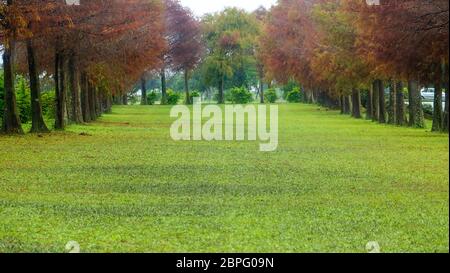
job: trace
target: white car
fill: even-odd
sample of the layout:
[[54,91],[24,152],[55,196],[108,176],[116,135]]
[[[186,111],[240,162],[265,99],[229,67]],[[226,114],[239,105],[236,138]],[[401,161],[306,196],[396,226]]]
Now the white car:
[[[435,92],[435,88],[423,88],[421,91],[421,96],[423,100],[427,100],[434,101]],[[446,98],[446,96],[444,92],[443,91],[442,96],[444,102]]]

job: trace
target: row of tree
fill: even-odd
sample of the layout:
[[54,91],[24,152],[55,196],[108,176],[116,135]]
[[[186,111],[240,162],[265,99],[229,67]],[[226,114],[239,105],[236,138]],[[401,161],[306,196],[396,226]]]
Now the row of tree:
[[[293,79],[302,84],[309,101],[319,101],[328,105],[340,105],[343,113],[349,113],[356,118],[362,118],[361,95],[366,97],[367,118],[378,122],[412,126],[421,128],[425,127],[420,86],[435,86],[433,125],[433,131],[448,131],[448,121],[449,103],[447,98],[445,110],[443,110],[443,90],[448,91],[449,73],[448,68],[449,32],[449,4],[447,0],[388,0],[374,1],[374,5],[368,5],[370,1],[350,0],[280,0],[266,18],[260,46],[260,52],[267,79],[285,82]],[[389,86],[388,108],[386,105],[385,92]],[[408,116],[405,109],[405,99],[408,99]]]
[[54,129],[63,130],[68,122],[77,123],[93,121],[104,112],[109,111],[113,102],[127,102],[126,92],[138,81],[144,81],[148,73],[159,70],[163,79],[165,69],[182,70],[187,74],[199,60],[202,45],[200,41],[200,26],[189,10],[185,9],[175,0],[160,1],[156,0],[85,0],[77,1],[55,0],[7,0],[0,3],[0,38],[3,54],[4,94],[4,112],[1,131],[7,134],[22,134],[23,130],[18,112],[14,88],[16,73],[27,76],[31,91],[32,125],[31,132],[36,133],[49,132],[42,113],[40,81],[45,77],[51,76],[54,81],[56,111]]
[[[167,74],[183,74],[186,103],[190,103],[189,81],[193,76],[197,88],[217,90],[218,103],[225,103],[225,90],[235,87],[255,88],[264,104],[264,88],[276,84],[300,83],[305,101],[324,104],[331,107],[340,106],[342,112],[361,119],[366,107],[366,118],[383,123],[424,127],[424,119],[420,90],[420,86],[434,86],[436,91],[434,102],[433,131],[448,131],[448,99],[444,110],[442,106],[442,90],[448,90],[448,2],[443,0],[381,0],[379,5],[367,5],[371,1],[351,0],[281,0],[269,10],[260,8],[251,13],[235,8],[229,8],[219,13],[209,14],[198,20],[176,0],[82,0],[76,5],[69,5],[63,0],[10,0],[1,2],[0,17],[0,37],[3,48],[5,108],[2,131],[6,133],[22,133],[13,91],[15,73],[26,75],[30,82],[32,111],[32,132],[48,132],[42,116],[39,81],[44,77],[53,77],[56,99],[55,129],[63,129],[67,121],[76,123],[89,122],[111,108],[112,103],[127,104],[127,92],[138,87],[142,92],[142,104],[147,104],[147,89],[154,85],[154,78],[160,79],[161,103],[167,104]],[[389,90],[389,97],[386,101],[385,90]]]

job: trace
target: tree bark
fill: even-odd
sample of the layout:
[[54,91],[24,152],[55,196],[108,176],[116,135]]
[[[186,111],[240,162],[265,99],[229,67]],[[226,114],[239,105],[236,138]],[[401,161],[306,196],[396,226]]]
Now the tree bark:
[[361,113],[361,100],[360,91],[354,88],[353,90],[352,88],[352,96],[351,94],[352,102],[352,117],[359,119],[362,118]]
[[395,84],[397,100],[396,98],[396,124],[399,126],[403,126],[407,123],[405,112],[405,101],[403,89],[403,83],[400,81],[393,83]]
[[344,108],[343,106],[344,112],[344,114],[350,114],[351,112],[351,102],[350,97],[345,95],[344,98],[343,103],[344,101]]
[[90,119],[91,121],[95,121],[97,119],[96,108],[96,102],[95,87],[92,85],[94,84],[89,83],[88,85],[89,105],[90,115]]
[[65,79],[64,62],[64,58],[61,53],[57,52],[55,56],[55,82],[56,102],[56,106],[55,129],[58,130],[64,130],[65,126],[65,107],[66,103],[65,98]]
[[27,39],[27,53],[29,73],[30,83],[31,102],[32,112],[32,124],[31,133],[45,133],[50,132],[46,125],[44,121],[41,103],[40,101],[41,97],[41,92],[39,79],[34,48],[33,44],[31,39]]
[[81,106],[82,114],[84,122],[90,122],[91,118],[89,106],[89,93],[88,89],[89,89],[87,77],[86,73],[83,72],[81,76]]
[[189,90],[189,73],[188,69],[185,69],[184,74],[184,80],[185,94],[186,98],[185,99],[185,104],[189,104],[188,105],[193,103],[193,99],[192,101]]
[[442,63],[442,78],[443,86],[446,91],[445,96],[445,107],[444,114],[443,127],[443,131],[448,133],[449,131],[449,64],[444,61]]
[[122,101],[123,105],[128,105],[128,98],[127,94],[124,94],[122,97]]
[[162,68],[161,71],[161,90],[162,96],[161,101],[161,105],[166,105],[167,103],[167,92],[166,77],[165,68]]
[[[15,93],[14,86],[13,58],[14,41],[12,37],[9,37],[6,42],[4,48],[3,58],[4,80],[4,114],[2,128],[2,132],[6,134],[24,134],[21,124],[18,112]],[[8,0],[6,5],[10,6],[13,4],[13,0]]]
[[435,88],[434,103],[433,117],[432,130],[434,132],[439,132],[443,130],[443,118],[442,99],[443,101],[442,94],[442,86],[440,76],[439,74],[439,78],[435,79],[434,88]]
[[259,82],[260,88],[259,86],[260,92],[260,103],[263,104],[265,103],[265,99],[264,84],[263,75],[262,77],[260,73],[260,84]]
[[373,87],[371,87],[368,91],[368,95],[366,104],[366,119],[368,120],[372,120],[373,108],[372,110],[373,104]]
[[390,81],[389,86],[390,86],[389,101],[389,108],[388,113],[389,111],[388,119],[388,123],[394,125],[395,125],[397,120],[396,115],[397,111],[396,110],[397,104],[396,99],[397,101],[397,88],[395,82]]
[[80,94],[79,77],[78,68],[76,63],[75,56],[73,53],[70,57],[69,62],[69,75],[71,91],[71,121],[77,124],[83,123],[83,118],[81,113]]
[[373,93],[372,102],[372,112],[373,110],[372,117],[372,121],[377,122],[379,121],[379,97],[380,99],[379,92],[378,81],[374,81],[372,84]]
[[420,128],[425,128],[424,119],[424,115],[422,105],[422,100],[417,81],[411,80],[408,81],[409,97],[409,124],[411,127]]
[[383,124],[386,123],[386,102],[384,88],[384,84],[382,80],[376,80],[378,81],[378,85],[379,105],[379,118],[378,122]]
[[219,82],[219,91],[218,104],[223,104],[225,103],[224,92],[224,78],[222,75],[221,78]]
[[148,103],[147,97],[146,80],[143,75],[141,78],[141,105],[147,105]]

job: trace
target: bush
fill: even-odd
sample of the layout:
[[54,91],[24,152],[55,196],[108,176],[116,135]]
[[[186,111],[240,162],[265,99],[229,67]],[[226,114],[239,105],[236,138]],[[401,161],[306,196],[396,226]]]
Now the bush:
[[21,122],[23,123],[27,123],[32,120],[31,113],[32,115],[31,106],[31,93],[29,88],[25,79],[19,76],[18,81],[16,87],[16,95],[17,105]]
[[55,95],[55,91],[48,91],[50,92],[45,92],[41,94],[41,104],[43,112],[43,115],[50,119],[50,118],[54,118],[56,114],[56,108],[55,99],[56,99]]
[[277,101],[278,97],[276,92],[275,89],[268,89],[265,93],[265,98],[267,102],[271,103],[275,103]]
[[297,87],[292,90],[292,91],[288,93],[287,97],[287,101],[291,103],[300,103],[302,99],[302,95],[299,88]]
[[422,106],[424,114],[425,117],[431,119],[433,118],[434,112],[433,106],[428,104],[426,104]]
[[153,91],[151,92],[147,95],[147,103],[150,105],[154,105],[155,103],[158,99],[158,94],[157,96],[156,92]]
[[231,89],[230,96],[231,94],[231,102],[235,104],[246,104],[252,101],[253,101],[253,96],[246,88],[242,87],[240,88],[235,88]]
[[172,90],[169,89],[167,93],[167,104],[170,105],[174,105],[178,104],[178,103],[180,99],[180,94],[177,93]]
[[287,84],[282,87],[283,95],[283,99],[285,99],[286,100],[290,92],[297,88],[300,90],[300,85],[296,82],[292,80],[290,80]]

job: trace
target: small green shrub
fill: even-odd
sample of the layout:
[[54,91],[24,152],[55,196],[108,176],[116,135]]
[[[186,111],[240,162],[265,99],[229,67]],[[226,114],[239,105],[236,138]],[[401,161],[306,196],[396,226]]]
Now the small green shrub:
[[17,107],[19,111],[19,113],[20,119],[22,123],[27,123],[32,120],[31,113],[31,93],[26,81],[23,77],[18,77],[18,79],[16,87],[16,95]]
[[55,95],[55,91],[48,91],[50,92],[45,92],[41,94],[41,104],[44,116],[45,116],[48,118],[54,118],[56,114],[56,108],[55,99],[56,99]]
[[297,87],[295,87],[287,96],[287,101],[291,103],[300,103],[302,98],[302,96],[299,88]]
[[167,93],[167,104],[170,105],[174,105],[178,104],[178,103],[180,99],[180,94],[177,93],[172,90],[169,89]]
[[272,89],[268,89],[265,93],[265,98],[267,102],[271,103],[275,103],[277,101],[278,97],[276,91],[277,90],[270,88]]
[[433,118],[434,112],[433,106],[428,104],[426,104],[422,106],[424,114],[425,117],[431,119]]
[[155,103],[158,99],[158,94],[155,94],[157,93],[153,91],[151,92],[147,95],[147,103],[150,105],[154,105]]
[[230,96],[231,94],[231,102],[235,104],[246,104],[252,101],[253,101],[253,96],[246,88],[242,87],[240,88],[235,88],[231,89]]

